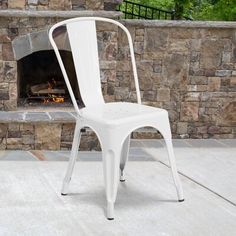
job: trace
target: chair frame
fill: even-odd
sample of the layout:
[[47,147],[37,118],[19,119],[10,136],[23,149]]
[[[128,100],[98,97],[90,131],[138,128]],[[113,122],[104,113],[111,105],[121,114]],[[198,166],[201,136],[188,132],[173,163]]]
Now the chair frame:
[[[96,133],[101,144],[103,155],[103,164],[107,203],[107,218],[110,220],[114,219],[114,204],[116,199],[119,177],[121,182],[125,181],[124,170],[128,157],[130,138],[130,133],[136,129],[145,126],[150,126],[155,128],[163,135],[167,147],[169,160],[172,172],[173,179],[176,187],[179,202],[184,201],[182,186],[178,176],[173,149],[171,133],[168,115],[167,111],[158,108],[154,108],[161,113],[154,119],[143,118],[143,120],[139,120],[133,125],[127,121],[127,124],[123,124],[119,126],[119,129],[105,122],[103,125],[89,120],[84,117],[83,110],[85,108],[79,109],[65,68],[57,46],[54,40],[53,35],[54,30],[61,26],[68,25],[78,22],[98,22],[96,21],[111,23],[121,28],[127,35],[130,52],[133,73],[137,98],[137,103],[140,109],[147,106],[141,105],[141,99],[136,65],[132,39],[128,29],[123,25],[115,20],[99,17],[78,17],[60,22],[51,27],[49,31],[49,39],[54,50],[67,86],[73,105],[77,114],[76,123],[70,159],[67,171],[63,183],[61,194],[63,195],[67,195],[70,181],[78,153],[82,128],[89,127]],[[107,136],[113,136],[109,140]],[[112,106],[111,102],[108,106]]]

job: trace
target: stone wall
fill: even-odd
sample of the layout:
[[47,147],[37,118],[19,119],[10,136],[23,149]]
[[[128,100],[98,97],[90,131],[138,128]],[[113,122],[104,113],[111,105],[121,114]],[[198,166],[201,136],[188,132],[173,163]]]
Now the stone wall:
[[[187,22],[165,21],[139,21],[127,20],[123,22],[129,29],[133,38],[138,70],[141,93],[143,103],[149,105],[167,109],[169,112],[173,135],[178,138],[235,138],[236,128],[236,23],[212,22]],[[133,101],[135,97],[133,80],[130,70],[131,70],[126,36],[120,31],[118,41],[119,48],[117,58],[117,81],[110,90],[114,95],[115,99],[128,100]]]
[[[32,112],[22,111],[6,112],[0,111],[0,150],[66,150],[71,149],[75,126],[75,121],[76,115],[72,108],[71,111],[64,111]],[[81,144],[80,146],[81,150],[99,150],[99,144],[98,140],[93,132],[89,129],[82,129],[82,135]]]
[[[74,131],[75,125],[74,123],[37,123],[39,122],[17,123],[12,122],[10,123],[0,123],[0,150],[69,150],[71,149]],[[81,139],[80,150],[100,150],[100,146],[97,138],[95,134],[91,130],[87,130],[86,133],[82,133]],[[50,131],[53,130],[53,133]]]
[[[134,43],[142,100],[144,104],[165,108],[169,111],[173,137],[178,138],[235,138],[236,124],[236,23],[225,22],[198,22],[152,21],[124,20],[123,22],[130,30]],[[62,17],[52,16],[50,11],[35,13],[37,11],[30,11],[31,16],[20,16],[2,17],[0,9],[0,110],[16,110],[17,104],[17,63],[12,46],[13,40],[28,35],[30,39],[39,32],[46,32],[49,26],[62,19],[78,16],[83,16],[82,11],[63,11],[67,14]],[[131,71],[127,41],[123,33],[115,28],[104,25],[98,25],[99,49],[105,48],[105,52],[100,52],[102,85],[105,101],[135,101],[134,83]],[[12,127],[16,127],[19,143],[23,140],[24,128],[21,132],[22,125],[16,126],[9,124],[4,124],[6,132],[2,137],[3,142],[13,134]],[[67,146],[71,141],[71,135],[66,135],[74,129],[72,123],[69,131],[62,121],[59,128],[61,144],[68,141]],[[160,137],[156,132],[150,132],[146,130],[132,134],[134,138],[147,138]],[[89,142],[89,150],[97,146],[97,142],[92,135],[86,137],[85,144]],[[39,148],[36,143],[32,144],[32,148]],[[34,136],[36,128],[32,123]],[[98,11],[92,14],[99,15]],[[63,144],[59,148],[64,148]],[[10,132],[8,137],[8,129]]]
[[122,2],[118,0],[0,0],[0,10],[3,9],[11,9],[32,10],[115,10],[117,3]]

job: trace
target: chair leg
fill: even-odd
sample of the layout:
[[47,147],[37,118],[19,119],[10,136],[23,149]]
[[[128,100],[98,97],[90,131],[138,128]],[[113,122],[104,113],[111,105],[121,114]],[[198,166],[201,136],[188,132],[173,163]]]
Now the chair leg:
[[123,144],[123,146],[120,159],[120,181],[123,182],[125,181],[125,177],[124,170],[126,163],[128,159],[129,152],[130,140],[130,135],[128,135]]
[[106,192],[107,204],[107,217],[110,221],[114,219],[114,204],[116,199],[118,186],[119,178],[119,161],[121,152],[121,148],[119,149],[116,148],[115,150],[113,149],[109,149],[103,150],[103,160],[104,176]]
[[173,179],[176,187],[178,198],[179,202],[185,201],[184,200],[183,191],[182,187],[178,174],[176,166],[174,153],[173,149],[172,140],[171,138],[165,138],[164,136],[165,142],[167,147],[169,160],[172,172]]
[[165,115],[161,120],[160,120],[153,124],[153,128],[154,127],[161,132],[165,141],[168,153],[168,156],[171,169],[174,182],[176,189],[179,202],[185,201],[184,200],[183,191],[182,187],[177,170],[176,166],[175,157],[173,149],[172,140],[171,130],[168,115],[167,111]]
[[71,179],[72,174],[76,160],[76,159],[78,155],[78,150],[80,142],[81,134],[80,130],[81,128],[78,123],[78,121],[77,120],[76,124],[72,146],[69,163],[68,166],[66,174],[64,178],[61,193],[63,195],[67,195],[68,191],[69,183]]

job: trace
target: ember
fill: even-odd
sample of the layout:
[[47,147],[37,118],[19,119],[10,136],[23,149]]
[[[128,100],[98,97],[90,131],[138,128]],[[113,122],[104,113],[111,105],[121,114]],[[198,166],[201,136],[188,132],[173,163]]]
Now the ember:
[[48,98],[44,98],[43,101],[43,103],[55,102],[56,103],[64,103],[65,99],[63,96],[53,95],[55,94],[50,94]]
[[[64,101],[64,97],[55,97],[57,96],[53,97],[53,101],[57,103],[63,103]],[[52,96],[53,96],[53,95],[52,94]]]

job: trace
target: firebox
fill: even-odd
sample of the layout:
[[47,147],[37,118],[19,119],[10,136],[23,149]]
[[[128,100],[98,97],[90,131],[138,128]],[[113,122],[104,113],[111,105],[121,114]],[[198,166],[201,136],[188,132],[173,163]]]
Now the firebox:
[[[62,73],[55,55],[54,51],[50,50],[41,51],[35,52],[18,60],[17,64],[18,72],[18,89],[19,93],[18,106],[35,106],[43,104],[51,106],[61,104],[64,106],[69,106],[72,104],[69,95]],[[70,80],[71,85],[79,105],[82,106],[82,101],[80,95],[74,66],[71,52],[69,51],[61,50],[60,53]]]

